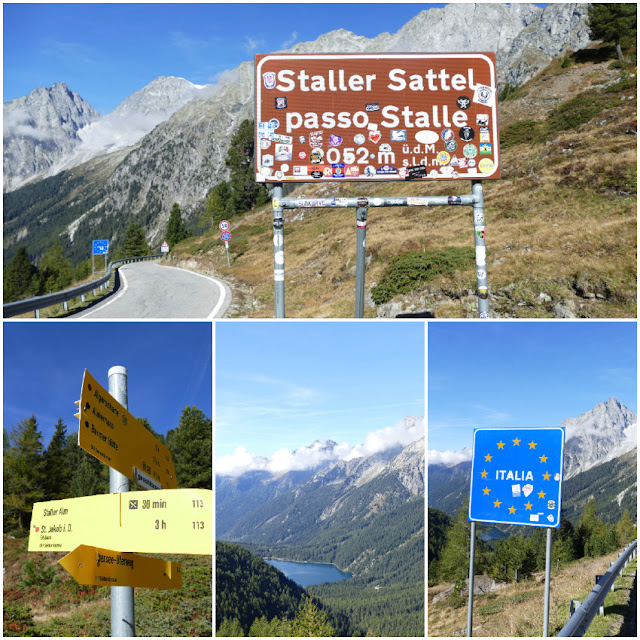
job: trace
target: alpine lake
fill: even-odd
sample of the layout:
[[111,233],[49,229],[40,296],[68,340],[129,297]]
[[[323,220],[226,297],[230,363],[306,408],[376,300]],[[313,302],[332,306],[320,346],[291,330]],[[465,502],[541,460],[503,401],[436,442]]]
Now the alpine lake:
[[352,574],[341,570],[332,564],[290,561],[284,560],[265,558],[266,562],[281,571],[285,576],[304,588],[311,585],[315,585],[327,582],[335,582],[350,579]]

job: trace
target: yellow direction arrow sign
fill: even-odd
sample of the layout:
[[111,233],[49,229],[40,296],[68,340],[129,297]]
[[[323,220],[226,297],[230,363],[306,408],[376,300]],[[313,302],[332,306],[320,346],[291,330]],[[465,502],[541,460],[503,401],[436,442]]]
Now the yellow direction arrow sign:
[[81,544],[86,544],[130,552],[196,554],[212,554],[212,491],[203,489],[173,489],[148,492],[134,492],[98,495],[37,503],[33,505],[28,551],[71,551]]
[[181,564],[124,552],[119,552],[87,545],[80,545],[73,551],[62,558],[59,562],[72,576],[79,584],[171,589],[182,589],[182,577]]
[[147,489],[170,489],[178,487],[171,455],[168,449],[125,408],[118,402],[85,370],[82,385],[81,398],[79,404],[79,446],[92,455]]

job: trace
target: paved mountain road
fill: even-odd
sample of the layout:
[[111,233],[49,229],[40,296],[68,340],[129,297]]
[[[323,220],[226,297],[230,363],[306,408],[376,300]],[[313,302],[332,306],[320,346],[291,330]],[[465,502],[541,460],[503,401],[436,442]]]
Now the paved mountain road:
[[162,266],[154,262],[139,262],[125,265],[119,268],[120,284],[119,290],[92,307],[72,316],[73,318],[114,319],[156,318],[161,319],[193,318],[208,319],[222,316],[231,302],[231,295],[228,287],[221,282],[212,278],[174,267]]

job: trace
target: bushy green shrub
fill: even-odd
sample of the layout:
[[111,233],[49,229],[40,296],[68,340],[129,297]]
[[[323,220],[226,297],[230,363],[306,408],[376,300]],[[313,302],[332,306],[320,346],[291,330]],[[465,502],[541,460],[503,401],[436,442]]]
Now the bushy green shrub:
[[16,604],[3,603],[3,636],[20,636],[22,637],[34,635],[34,628],[33,614],[30,606],[24,606]]
[[534,120],[521,120],[510,125],[501,131],[500,140],[500,144],[502,148],[506,148],[521,144],[530,144],[536,142],[544,141],[544,135],[541,126]]
[[376,304],[381,304],[388,301],[398,294],[406,293],[441,274],[451,274],[475,265],[475,253],[473,247],[447,247],[440,250],[420,251],[410,251],[399,255],[393,258],[378,283],[371,290],[371,296]]
[[33,558],[29,558],[23,566],[23,574],[22,581],[23,585],[28,587],[33,586],[45,586],[59,581],[54,565],[46,567],[43,559],[36,563]]
[[554,108],[549,114],[549,118],[547,122],[547,128],[552,131],[561,131],[576,128],[594,118],[600,113],[603,106],[596,93],[582,93]]

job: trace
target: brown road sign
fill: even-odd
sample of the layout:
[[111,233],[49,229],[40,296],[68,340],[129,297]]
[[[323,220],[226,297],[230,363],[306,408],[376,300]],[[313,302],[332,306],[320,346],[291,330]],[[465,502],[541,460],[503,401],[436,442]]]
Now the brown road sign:
[[167,448],[126,409],[118,402],[85,370],[82,385],[81,398],[79,404],[79,446],[95,457],[147,489],[174,489],[178,486],[171,454]]
[[73,551],[62,558],[59,562],[72,576],[79,584],[88,585],[142,587],[146,588],[182,589],[182,568],[181,564],[124,552],[119,552],[83,544],[76,547]]
[[381,53],[377,54],[277,54],[257,55],[255,59],[255,150],[256,182],[284,182],[461,179],[494,179],[500,177],[496,66],[494,53]]

